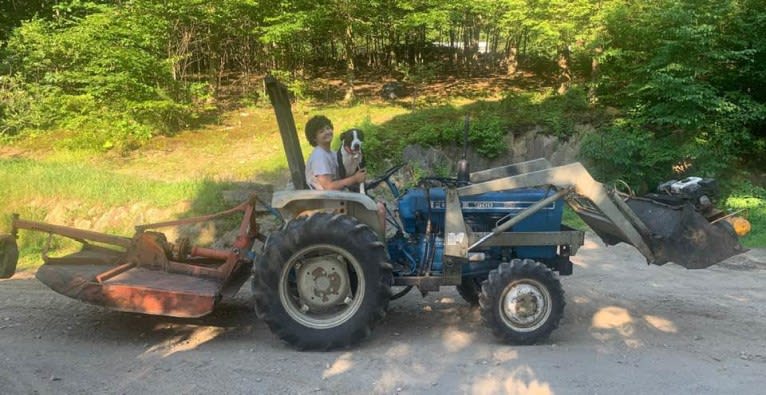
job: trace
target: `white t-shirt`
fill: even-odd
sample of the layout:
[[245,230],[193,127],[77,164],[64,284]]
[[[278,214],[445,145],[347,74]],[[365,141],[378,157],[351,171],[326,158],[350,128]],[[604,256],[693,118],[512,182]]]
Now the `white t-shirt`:
[[338,166],[336,154],[319,146],[315,146],[307,161],[305,170],[306,182],[310,189],[323,190],[316,177],[323,175],[329,175],[334,182],[337,178],[337,172]]

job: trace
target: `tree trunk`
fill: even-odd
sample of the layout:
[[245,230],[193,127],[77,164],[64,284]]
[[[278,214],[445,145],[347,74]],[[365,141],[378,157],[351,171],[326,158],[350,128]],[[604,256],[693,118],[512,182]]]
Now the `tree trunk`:
[[354,57],[353,34],[352,26],[349,21],[345,30],[343,43],[346,61],[346,92],[343,99],[347,102],[351,102],[355,98],[354,85],[354,74],[355,70]]
[[450,65],[452,69],[454,69],[457,63],[457,51],[455,47],[456,45],[456,36],[455,32],[453,28],[450,28],[449,34],[450,50],[449,48],[450,58]]
[[463,42],[462,61],[464,69],[469,77],[470,75],[470,53],[469,53],[471,45],[471,35],[470,28],[467,24],[467,16],[466,14],[464,20],[463,33]]
[[603,47],[599,46],[594,49],[594,56],[592,57],[591,70],[591,81],[590,85],[588,89],[588,101],[593,104],[598,101],[596,90],[597,83],[599,78],[600,67],[599,58],[603,51]]
[[517,53],[518,51],[516,47],[512,47],[507,51],[506,60],[506,72],[508,76],[514,76],[518,69],[518,62]]
[[572,78],[571,71],[569,66],[570,60],[570,51],[569,46],[564,46],[559,52],[558,60],[559,72],[559,79],[558,77],[559,86],[557,92],[560,96],[566,93],[570,87]]
[[388,59],[390,67],[395,67],[398,60],[397,57],[396,49],[398,42],[395,32],[391,29],[389,33],[389,59]]

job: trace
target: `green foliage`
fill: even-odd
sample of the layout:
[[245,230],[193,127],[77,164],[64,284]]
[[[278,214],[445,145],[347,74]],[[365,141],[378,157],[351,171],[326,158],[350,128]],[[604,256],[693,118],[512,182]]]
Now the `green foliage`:
[[0,117],[5,125],[0,131],[4,135],[14,135],[26,129],[52,129],[77,131],[80,135],[71,141],[81,147],[104,149],[115,147],[132,147],[142,143],[155,134],[168,134],[186,125],[192,108],[178,100],[183,98],[182,87],[174,81],[164,58],[161,39],[162,20],[128,13],[114,7],[92,6],[87,15],[73,19],[63,17],[55,21],[36,19],[25,22],[12,33],[7,45],[8,56],[4,62],[4,67],[12,71],[12,75],[2,77],[0,88]]
[[500,101],[478,101],[469,105],[461,106],[446,104],[416,109],[407,114],[397,116],[382,124],[374,124],[368,120],[359,126],[366,132],[366,151],[372,163],[399,158],[404,147],[411,144],[418,144],[425,146],[462,147],[465,115],[470,115],[470,128],[468,136],[470,147],[484,157],[490,159],[498,158],[506,152],[506,135],[512,131],[525,131],[533,127],[543,126],[545,132],[564,138],[572,136],[578,123],[598,121],[598,111],[589,111],[585,93],[576,86],[564,95],[555,95],[551,93],[511,93]]
[[506,152],[506,149],[504,137],[509,130],[509,126],[506,121],[497,116],[487,115],[476,120],[471,124],[468,138],[470,146],[474,147],[478,153],[487,158],[494,159]]
[[758,132],[766,122],[766,86],[761,78],[766,71],[766,64],[760,61],[766,54],[766,22],[759,12],[750,12],[757,2],[699,0],[695,1],[669,0],[617,7],[606,18],[604,41],[609,43],[602,57],[603,73],[600,88],[602,103],[625,109],[625,119],[604,131],[604,136],[593,137],[593,141],[606,141],[602,144],[590,143],[584,153],[605,173],[636,179],[640,178],[628,173],[637,169],[651,179],[670,175],[672,166],[682,163],[696,173],[724,176],[731,173],[739,166],[758,163],[766,153],[766,136]]
[[287,87],[288,91],[295,99],[302,100],[307,98],[309,87],[307,82],[295,74],[285,70],[271,70],[270,74]]
[[434,81],[440,73],[440,65],[433,63],[429,63],[410,65],[406,63],[400,63],[396,65],[396,71],[400,73],[403,81],[413,84],[427,84]]
[[15,136],[24,130],[46,129],[52,126],[57,118],[60,108],[54,100],[60,91],[54,87],[25,84],[20,78],[11,76],[0,76],[0,136],[6,137]]
[[752,183],[745,181],[736,185],[724,203],[729,209],[737,211],[743,210],[741,215],[748,219],[751,223],[752,228],[749,234],[742,238],[742,242],[745,246],[752,247],[761,247],[766,245],[766,188],[753,185]]
[[[419,144],[425,146],[462,146],[463,137],[465,112],[451,105],[446,105],[428,109],[416,111],[406,116],[400,116],[385,125],[376,125],[367,120],[360,126],[366,133],[366,150],[369,154],[370,162],[383,162],[387,159],[394,159],[400,156],[404,147],[413,144]],[[472,118],[468,135],[470,145],[483,156],[491,159],[497,157],[505,151],[503,136],[508,132],[509,124],[497,115],[478,113]]]
[[540,126],[545,128],[547,133],[566,139],[574,133],[575,125],[579,123],[592,122],[598,120],[598,110],[589,108],[586,94],[580,86],[574,86],[562,95],[558,95],[549,90],[542,92],[510,92],[502,99],[501,110],[504,116],[509,118],[509,122],[516,128],[523,128]]
[[[630,122],[622,120],[617,122],[611,127],[603,129],[600,133],[587,135],[583,138],[580,154],[588,159],[589,167],[595,178],[603,182],[611,183],[619,179],[624,181],[640,192],[646,192],[671,176],[670,171],[677,158],[677,146],[672,135],[661,139],[649,131],[636,126]],[[656,169],[668,169],[663,172]]]
[[562,222],[566,225],[574,229],[585,231],[589,231],[590,227],[568,206],[570,205],[565,205],[563,211]]
[[[625,179],[639,189],[669,177],[678,165],[698,174],[728,177],[742,167],[766,167],[766,22],[762,0],[661,0],[642,2],[567,0],[484,0],[449,2],[431,0],[351,1],[203,0],[132,1],[85,0],[0,2],[0,141],[47,133],[57,136],[59,147],[125,151],[146,144],[153,136],[170,134],[232,103],[252,105],[260,76],[272,70],[302,103],[311,99],[309,85],[315,76],[327,77],[329,86],[347,85],[361,75],[370,80],[395,77],[419,87],[447,77],[468,78],[516,72],[503,79],[527,90],[509,92],[500,104],[485,102],[462,108],[454,106],[447,95],[423,95],[413,98],[414,112],[382,124],[368,126],[379,134],[371,137],[375,155],[393,157],[407,144],[454,146],[461,144],[463,116],[472,114],[471,145],[489,159],[503,154],[502,140],[507,133],[542,127],[546,133],[567,139],[579,123],[594,124],[600,135],[587,137],[582,154],[605,179]],[[567,47],[573,88],[561,96],[551,93],[552,77],[562,74],[561,52]],[[600,108],[587,103],[607,106],[619,118],[602,128]],[[472,97],[489,97],[479,90]]]

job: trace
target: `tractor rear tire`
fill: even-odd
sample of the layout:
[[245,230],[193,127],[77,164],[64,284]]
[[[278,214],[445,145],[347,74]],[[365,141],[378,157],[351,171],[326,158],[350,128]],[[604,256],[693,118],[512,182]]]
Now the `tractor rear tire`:
[[324,350],[335,349],[355,344],[369,336],[375,324],[385,316],[391,294],[392,266],[387,262],[385,248],[372,229],[348,215],[318,213],[292,220],[280,231],[272,233],[267,240],[263,255],[256,261],[252,284],[257,314],[279,338],[300,350]]
[[488,279],[483,283],[480,301],[482,319],[492,330],[495,335],[506,343],[521,345],[533,344],[548,337],[553,330],[557,328],[562,317],[565,304],[564,294],[560,282],[549,268],[543,264],[529,259],[515,259],[510,262],[501,263],[498,268],[490,272]]

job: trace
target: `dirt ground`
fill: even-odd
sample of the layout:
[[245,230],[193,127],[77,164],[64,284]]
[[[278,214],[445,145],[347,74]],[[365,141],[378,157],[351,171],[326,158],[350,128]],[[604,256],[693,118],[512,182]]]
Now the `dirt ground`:
[[478,312],[463,302],[451,286],[424,298],[415,292],[393,303],[386,319],[378,326],[369,340],[353,349],[322,353],[294,351],[273,336],[264,323],[253,318],[249,284],[233,299],[224,301],[214,313],[201,319],[178,319],[114,312],[73,301],[46,288],[28,272],[0,282],[0,392],[7,394],[48,393],[192,393],[338,393],[599,394],[632,393],[760,394],[766,384],[766,250],[754,250],[709,269],[690,271],[674,265],[650,268],[636,251],[625,245],[606,248],[590,237],[577,256],[574,275],[562,279],[568,304],[560,327],[545,344],[521,347],[501,345],[481,323]]

